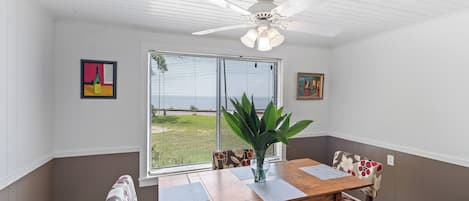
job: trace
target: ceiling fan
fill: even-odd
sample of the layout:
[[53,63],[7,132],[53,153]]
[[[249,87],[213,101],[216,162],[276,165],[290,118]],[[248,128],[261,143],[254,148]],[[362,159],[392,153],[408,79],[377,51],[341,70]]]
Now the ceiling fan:
[[281,45],[285,41],[285,36],[281,34],[278,29],[282,30],[300,32],[327,37],[335,37],[343,30],[339,27],[331,25],[317,25],[288,20],[288,18],[293,16],[313,6],[317,6],[326,1],[327,0],[287,0],[278,6],[273,0],[258,0],[258,2],[246,9],[243,8],[231,2],[231,0],[208,0],[219,7],[228,8],[244,16],[248,17],[248,22],[244,24],[234,25],[210,29],[193,33],[193,35],[203,35],[235,29],[251,28],[245,35],[240,38],[243,44],[250,48],[256,48],[260,51],[269,51],[274,47]]

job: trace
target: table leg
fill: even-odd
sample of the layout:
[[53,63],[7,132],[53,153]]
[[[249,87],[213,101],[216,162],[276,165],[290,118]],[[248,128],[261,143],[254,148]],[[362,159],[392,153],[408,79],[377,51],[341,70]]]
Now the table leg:
[[342,193],[340,192],[338,193],[336,193],[335,196],[335,201],[342,201],[343,200],[342,195]]

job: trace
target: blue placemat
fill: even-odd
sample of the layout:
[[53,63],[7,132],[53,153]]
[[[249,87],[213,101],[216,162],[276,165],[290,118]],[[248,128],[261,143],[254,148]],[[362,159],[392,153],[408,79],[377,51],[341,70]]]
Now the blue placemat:
[[[230,170],[234,176],[235,175],[240,181],[254,179],[254,177],[250,166],[246,166],[244,167],[230,168]],[[267,176],[273,176],[272,172],[269,171],[267,174]]]
[[197,183],[188,184],[184,185],[164,188],[159,189],[159,201],[209,201],[209,198],[205,190],[201,184],[197,182]]
[[257,195],[263,199],[261,200],[268,201],[282,201],[294,199],[306,196],[307,195],[292,185],[282,179],[277,179],[275,180],[271,180],[264,183],[256,183],[248,184],[249,188],[256,192]]
[[346,173],[326,165],[322,164],[313,166],[305,167],[301,167],[300,169],[313,176],[318,178],[322,180],[334,179],[348,176],[348,174]]

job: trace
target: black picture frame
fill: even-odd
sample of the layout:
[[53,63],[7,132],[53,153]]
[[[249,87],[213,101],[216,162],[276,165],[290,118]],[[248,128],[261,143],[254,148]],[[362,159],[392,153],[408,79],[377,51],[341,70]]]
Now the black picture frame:
[[[81,59],[80,61],[81,65],[80,88],[80,95],[81,99],[116,99],[117,97],[116,90],[117,92],[117,61],[96,60],[85,59]],[[105,95],[101,96],[91,95],[86,95],[85,92],[85,85],[90,84],[85,82],[85,66],[87,63],[98,64],[112,64],[113,73],[112,78],[113,78],[112,89],[112,95]]]

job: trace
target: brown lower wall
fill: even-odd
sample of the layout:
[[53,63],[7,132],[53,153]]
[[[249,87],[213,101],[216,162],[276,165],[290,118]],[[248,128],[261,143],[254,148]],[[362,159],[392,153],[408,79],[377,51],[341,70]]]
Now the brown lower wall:
[[[340,150],[361,155],[385,164],[381,186],[376,201],[469,201],[469,168],[464,167],[397,151],[387,149],[379,147],[333,137],[325,136],[327,137],[317,137],[299,138],[290,140],[287,150],[287,160],[308,157],[327,164],[331,165],[333,156],[335,151]],[[387,154],[392,154],[395,158],[395,166],[386,166]],[[362,194],[358,192],[348,192],[355,196],[364,200]]]
[[[355,142],[333,137],[328,137],[328,147],[327,156],[330,165],[334,152],[340,150],[358,154],[380,162],[386,164],[387,154],[393,154],[395,157],[395,167],[385,165],[383,172],[382,185],[376,201],[469,201],[469,168],[464,167],[401,152]],[[309,140],[315,141],[316,139],[313,138]],[[322,138],[317,140],[322,141]]]
[[[385,164],[387,154],[393,154],[395,158],[395,167],[385,166],[383,174],[382,187],[376,201],[469,201],[469,168],[459,166],[396,151],[332,137],[308,137],[291,139],[287,148],[287,159],[311,158],[323,163],[330,164],[335,151],[341,150],[362,155]],[[131,174],[138,187],[139,153],[124,153],[90,156],[74,157],[55,159],[29,174],[8,187],[0,191],[0,201],[102,201],[113,183],[121,174]],[[140,201],[157,201],[157,186],[136,189]],[[355,191],[350,193],[359,196]]]
[[1,190],[0,191],[0,201],[51,201],[53,192],[52,184],[53,162],[49,160],[49,162],[30,173],[7,187]]
[[329,137],[325,136],[319,136],[321,137],[316,137],[296,138],[290,139],[287,147],[286,156],[287,160],[299,159],[304,158],[310,158],[322,163],[329,164],[328,151],[328,141]]
[[105,200],[107,193],[117,178],[125,173],[131,175],[134,180],[139,201],[157,201],[157,186],[141,188],[138,187],[139,169],[139,153],[133,153],[113,154],[64,158],[54,159],[53,185],[54,191],[53,195],[54,201],[101,201]]

